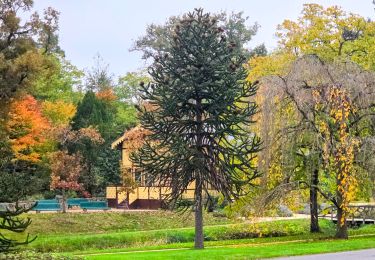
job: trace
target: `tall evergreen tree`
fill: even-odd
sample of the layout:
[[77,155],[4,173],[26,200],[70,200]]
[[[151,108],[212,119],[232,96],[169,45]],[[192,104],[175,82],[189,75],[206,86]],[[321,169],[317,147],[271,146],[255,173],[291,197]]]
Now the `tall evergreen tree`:
[[[101,135],[104,139],[109,135],[108,131],[111,129],[111,125],[113,121],[112,111],[107,103],[97,98],[94,92],[88,90],[83,99],[78,105],[76,114],[72,119],[71,125],[73,130],[78,130],[83,128],[92,127],[98,128]],[[86,166],[85,172],[81,175],[83,184],[84,184],[86,190],[92,194],[97,192],[98,182],[98,169],[95,167],[101,148],[98,144],[94,143],[89,139],[86,139],[78,144],[72,144],[69,148],[70,152],[79,152],[83,155]]]
[[92,126],[96,126],[102,135],[105,136],[108,134],[107,130],[112,128],[109,124],[113,123],[113,111],[109,104],[104,101],[97,98],[94,92],[88,91],[85,95],[81,102],[78,104],[77,111],[75,115],[72,119],[72,126],[73,130],[77,130],[81,128]]
[[201,8],[176,19],[173,30],[166,34],[167,43],[162,47],[153,46],[152,56],[154,60],[148,70],[153,82],[149,84],[140,83],[142,99],[150,105],[139,108],[141,113],[140,119],[143,127],[151,131],[143,147],[136,153],[132,155],[132,160],[148,174],[150,182],[162,185],[171,185],[170,200],[177,200],[191,183],[195,183],[195,248],[203,248],[203,197],[212,188],[222,193],[226,198],[231,200],[241,195],[243,185],[248,184],[258,176],[253,160],[260,147],[260,139],[248,130],[253,121],[252,117],[257,111],[257,105],[250,99],[256,92],[256,85],[245,81],[247,74],[243,64],[247,60],[243,46],[244,42],[231,40],[239,39],[232,31],[221,26],[216,16],[205,13]]

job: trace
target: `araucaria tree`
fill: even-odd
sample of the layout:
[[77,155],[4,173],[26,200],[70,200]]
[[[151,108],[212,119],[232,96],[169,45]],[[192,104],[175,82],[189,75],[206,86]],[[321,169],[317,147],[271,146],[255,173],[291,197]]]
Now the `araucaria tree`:
[[236,41],[240,38],[231,28],[222,26],[216,17],[197,9],[176,19],[173,27],[167,35],[166,42],[163,47],[152,46],[154,51],[152,55],[153,63],[148,69],[153,81],[147,85],[141,82],[141,98],[151,106],[140,108],[140,119],[143,127],[151,132],[142,148],[132,156],[133,162],[149,176],[149,182],[172,187],[168,198],[172,201],[179,199],[189,184],[195,183],[195,248],[203,248],[203,197],[208,194],[209,189],[214,189],[222,193],[230,201],[243,193],[243,185],[248,184],[258,176],[253,160],[260,147],[260,139],[248,130],[253,122],[252,116],[257,112],[257,105],[251,100],[258,86],[246,81],[247,72],[243,65],[246,59],[242,41]]

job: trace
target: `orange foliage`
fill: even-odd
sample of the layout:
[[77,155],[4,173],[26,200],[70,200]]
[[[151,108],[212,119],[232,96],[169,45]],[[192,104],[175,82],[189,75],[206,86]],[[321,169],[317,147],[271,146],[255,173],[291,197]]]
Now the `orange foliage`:
[[117,99],[117,97],[114,93],[112,89],[106,89],[102,90],[97,93],[96,92],[96,97],[99,99],[106,101],[113,101]]
[[21,99],[13,102],[10,107],[9,120],[7,124],[7,128],[10,134],[10,140],[12,149],[15,155],[16,159],[36,162],[40,160],[40,155],[35,148],[45,142],[45,133],[50,127],[48,120],[42,115],[41,108],[36,99],[29,94]]

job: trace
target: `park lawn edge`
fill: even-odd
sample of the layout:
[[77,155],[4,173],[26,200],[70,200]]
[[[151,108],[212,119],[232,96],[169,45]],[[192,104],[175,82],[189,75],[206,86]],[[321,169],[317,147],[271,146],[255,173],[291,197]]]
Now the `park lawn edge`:
[[[254,247],[266,245],[284,244],[301,242],[305,243],[309,242],[330,241],[340,241],[332,236],[322,233],[315,233],[311,234],[306,234],[294,236],[274,237],[259,238],[243,239],[229,240],[213,241],[205,241],[205,248],[212,248],[229,247],[239,245],[247,246],[249,247],[254,246]],[[73,255],[82,255],[86,256],[98,254],[98,253],[135,252],[153,250],[163,250],[186,249],[193,249],[194,242],[188,242],[184,243],[177,243],[149,246],[140,247],[118,248],[98,249],[70,252],[66,254]],[[375,233],[353,235],[348,239],[354,239],[370,237],[375,237]]]
[[[121,248],[142,247],[149,242],[151,242],[150,246],[157,245],[162,245],[152,242],[156,239],[157,240],[170,236],[180,238],[182,237],[182,241],[170,242],[165,242],[162,244],[169,245],[175,243],[188,243],[193,241],[194,237],[194,228],[178,228],[176,229],[153,230],[145,231],[131,231],[110,233],[75,235],[70,234],[62,236],[39,236],[38,240],[32,243],[24,248],[43,252],[71,252],[78,251],[80,252],[93,249],[103,250],[107,248]],[[278,237],[295,236],[309,234],[305,220],[301,219],[297,220],[281,220],[270,222],[257,223],[256,225],[264,226],[267,230],[271,226],[277,226],[274,228],[278,229],[280,225],[291,228],[291,233],[287,235],[271,236],[269,237]],[[243,223],[239,224],[232,224],[207,226],[205,229],[205,234],[210,234],[212,235],[224,233],[231,230],[238,230],[234,232],[246,232],[246,227],[250,224]],[[213,239],[210,241],[244,239],[245,238]],[[325,227],[329,221],[325,221]],[[251,236],[246,239],[253,239]],[[183,241],[187,239],[189,241]]]
[[[375,248],[375,234],[369,235],[362,235],[358,237],[352,237],[348,240],[327,239],[299,241],[301,240],[287,241],[279,243],[238,244],[213,247],[207,247],[205,250],[181,249],[177,251],[172,249],[157,251],[141,251],[139,250],[134,252],[128,251],[110,253],[108,252],[103,252],[103,254],[80,254],[87,259],[101,259],[102,255],[106,259],[124,259],[128,258],[135,259],[143,259],[147,258],[152,259],[163,259],[175,257],[188,257],[196,259],[216,259],[232,257],[244,259],[265,258],[287,256],[309,255],[323,253],[327,253],[359,250],[364,249]],[[220,254],[220,252],[224,252],[224,254]],[[265,252],[261,250],[266,249]]]

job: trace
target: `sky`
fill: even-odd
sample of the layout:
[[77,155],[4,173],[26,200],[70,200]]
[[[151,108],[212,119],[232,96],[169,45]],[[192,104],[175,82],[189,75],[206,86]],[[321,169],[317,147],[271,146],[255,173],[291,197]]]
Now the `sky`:
[[270,51],[278,45],[275,35],[277,25],[286,19],[295,20],[300,14],[304,3],[317,3],[326,7],[334,5],[341,6],[345,11],[355,13],[365,17],[375,18],[374,6],[371,0],[316,0],[310,2],[307,0],[188,0],[53,0],[35,0],[34,7],[38,12],[50,6],[54,8],[60,12],[60,23],[59,39],[61,48],[65,51],[66,57],[73,64],[80,69],[88,69],[94,65],[94,58],[98,53],[109,66],[109,71],[117,76],[124,75],[128,72],[136,71],[144,67],[145,63],[141,58],[141,53],[129,51],[136,39],[145,34],[148,24],[164,24],[168,17],[185,13],[199,7],[203,7],[205,11],[212,12],[224,11],[231,12],[238,12],[243,11],[245,16],[249,16],[248,23],[250,26],[256,22],[261,26],[249,45],[254,46],[264,43]]

